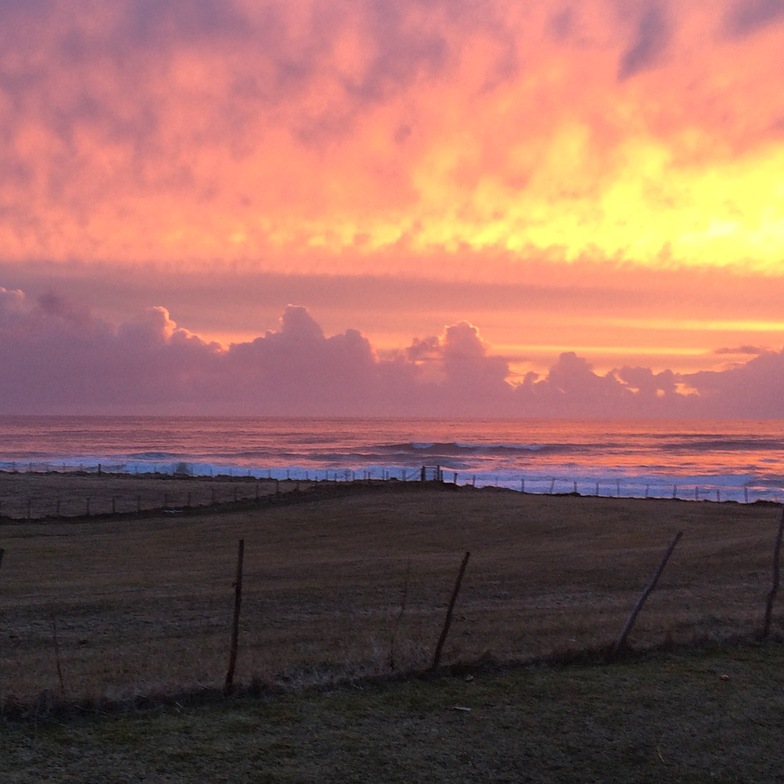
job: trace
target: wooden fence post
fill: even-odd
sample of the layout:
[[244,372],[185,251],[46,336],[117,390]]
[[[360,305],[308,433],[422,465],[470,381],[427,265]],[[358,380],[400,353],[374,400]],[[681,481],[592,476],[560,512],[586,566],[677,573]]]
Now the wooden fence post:
[[443,649],[451,624],[452,616],[454,608],[460,589],[462,581],[470,556],[470,552],[466,552],[461,564],[456,581],[448,607],[442,631],[436,647],[432,665],[430,669],[433,671],[437,669],[439,665]]
[[395,644],[400,625],[404,616],[407,602],[409,583],[411,568],[411,561],[409,560],[407,564],[406,572],[403,586],[400,609],[393,627],[390,643],[390,648],[388,660],[389,668],[395,670]]
[[784,510],[780,521],[774,546],[772,586],[767,598],[763,627],[760,637],[763,640],[768,638],[771,624],[773,604],[778,590],[780,578],[780,554],[782,542],[784,535]]
[[242,585],[244,550],[244,539],[240,539],[238,545],[237,569],[236,569],[234,610],[231,641],[229,659],[229,664],[226,676],[224,688],[224,694],[229,695],[232,691],[238,648],[239,626],[242,592]]
[[5,552],[4,548],[0,548],[0,566],[2,566],[2,564],[4,553]]
[[55,657],[55,661],[61,695],[65,697],[65,687],[62,669],[58,636],[56,618],[53,612],[51,618],[51,622]]
[[670,557],[683,533],[679,531],[673,538],[664,554],[660,563],[647,586],[643,591],[628,618],[621,632],[613,644],[609,652],[608,657],[610,659],[616,658],[622,649],[631,630],[649,595],[654,590],[663,571]]

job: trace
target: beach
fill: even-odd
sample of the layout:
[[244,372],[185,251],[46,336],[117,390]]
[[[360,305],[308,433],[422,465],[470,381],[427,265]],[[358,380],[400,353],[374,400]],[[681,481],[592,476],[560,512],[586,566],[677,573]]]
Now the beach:
[[[55,520],[2,519],[3,645],[0,693],[5,705],[34,700],[43,693],[70,699],[121,700],[221,687],[226,671],[234,605],[238,542],[244,542],[244,574],[236,679],[240,686],[306,685],[429,668],[461,561],[471,553],[442,655],[444,665],[485,660],[506,663],[602,649],[613,642],[676,532],[684,534],[628,640],[633,649],[754,637],[760,630],[770,585],[772,552],[781,513],[779,505],[541,495],[428,482],[288,483],[260,483],[227,478],[211,483],[223,503],[198,505],[194,500],[208,480],[160,477],[0,475],[4,508],[11,507],[15,485],[18,509],[25,507],[24,497],[82,496],[86,487],[95,499],[114,497],[118,510]],[[149,499],[180,495],[176,506],[134,512],[142,484]],[[781,636],[781,612],[774,613],[773,633]],[[192,486],[192,507],[181,503]],[[234,501],[234,487],[243,487],[244,497]]]

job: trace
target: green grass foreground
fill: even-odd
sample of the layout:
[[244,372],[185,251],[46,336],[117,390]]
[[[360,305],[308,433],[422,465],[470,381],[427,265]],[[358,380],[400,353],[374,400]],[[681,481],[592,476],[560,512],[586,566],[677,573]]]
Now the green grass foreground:
[[530,667],[366,685],[256,699],[243,697],[198,707],[169,708],[132,715],[91,716],[60,722],[5,724],[0,742],[2,781],[6,784],[42,782],[303,782],[451,782],[713,782],[781,782],[784,765],[780,731],[784,723],[784,645],[773,644],[654,655],[605,666]]

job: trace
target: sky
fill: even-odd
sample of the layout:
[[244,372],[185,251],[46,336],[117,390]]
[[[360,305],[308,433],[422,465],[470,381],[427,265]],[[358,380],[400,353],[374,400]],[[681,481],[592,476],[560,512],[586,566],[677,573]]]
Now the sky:
[[772,0],[29,0],[0,0],[0,413],[372,414],[409,416],[784,417],[784,1]]

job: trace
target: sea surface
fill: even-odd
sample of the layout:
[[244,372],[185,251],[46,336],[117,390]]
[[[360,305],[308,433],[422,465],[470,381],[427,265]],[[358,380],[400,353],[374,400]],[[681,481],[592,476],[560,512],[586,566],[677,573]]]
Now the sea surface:
[[322,480],[381,479],[413,480],[419,478],[422,466],[441,466],[444,481],[480,486],[495,485],[533,493],[578,493],[634,497],[676,497],[688,500],[784,501],[784,421],[638,421],[490,420],[142,417],[0,417],[0,471],[98,471],[134,473],[161,472]]

